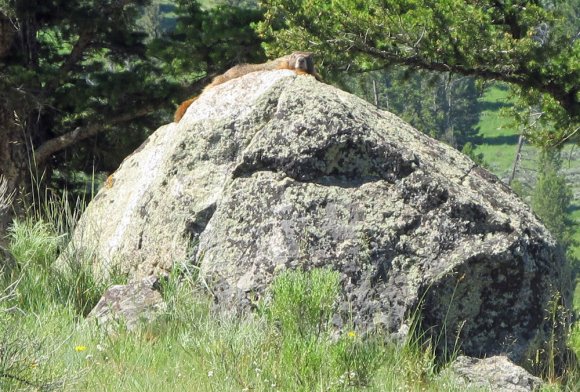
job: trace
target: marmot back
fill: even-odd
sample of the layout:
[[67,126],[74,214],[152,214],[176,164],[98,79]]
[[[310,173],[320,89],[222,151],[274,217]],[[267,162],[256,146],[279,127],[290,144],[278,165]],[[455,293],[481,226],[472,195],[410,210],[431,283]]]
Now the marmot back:
[[[234,66],[223,74],[215,77],[209,85],[205,87],[202,93],[211,88],[253,72],[282,69],[294,70],[298,74],[308,74],[314,76],[317,80],[321,80],[315,68],[312,53],[299,51],[261,64],[242,64]],[[185,113],[187,109],[198,97],[192,97],[181,104],[177,109],[174,116],[174,122],[179,122]]]

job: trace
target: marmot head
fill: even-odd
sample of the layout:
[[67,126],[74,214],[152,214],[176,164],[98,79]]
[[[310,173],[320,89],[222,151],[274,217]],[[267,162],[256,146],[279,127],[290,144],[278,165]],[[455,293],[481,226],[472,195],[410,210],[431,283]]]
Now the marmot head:
[[293,52],[288,60],[288,64],[290,69],[302,70],[309,73],[314,73],[314,67],[313,54],[310,52]]

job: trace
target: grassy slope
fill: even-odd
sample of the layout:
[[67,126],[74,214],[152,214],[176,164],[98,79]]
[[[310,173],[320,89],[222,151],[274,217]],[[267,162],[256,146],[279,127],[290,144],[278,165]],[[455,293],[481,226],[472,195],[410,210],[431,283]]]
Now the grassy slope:
[[494,87],[486,90],[485,94],[480,101],[481,108],[483,109],[480,121],[478,125],[480,129],[479,135],[482,139],[477,142],[476,154],[483,153],[485,161],[489,164],[491,170],[501,178],[505,178],[510,172],[515,154],[518,140],[517,130],[510,126],[509,121],[506,117],[500,115],[499,110],[503,107],[509,106],[508,94],[508,90]]

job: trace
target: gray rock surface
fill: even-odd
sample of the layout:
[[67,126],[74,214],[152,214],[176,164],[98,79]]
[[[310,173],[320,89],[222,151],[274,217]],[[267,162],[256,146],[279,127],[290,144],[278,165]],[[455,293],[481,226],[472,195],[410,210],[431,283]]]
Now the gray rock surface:
[[256,72],[208,90],[192,105],[179,124],[169,124],[156,131],[137,152],[125,160],[113,177],[112,186],[104,187],[86,209],[70,249],[90,251],[105,274],[110,264],[119,264],[135,278],[169,270],[175,261],[186,261],[201,266],[201,274],[222,306],[243,309],[251,306],[248,295],[262,295],[275,275],[285,269],[329,267],[342,272],[343,300],[335,318],[338,327],[351,320],[362,334],[373,329],[398,332],[419,305],[423,328],[433,335],[441,351],[453,352],[458,342],[467,355],[488,356],[506,352],[519,363],[542,346],[551,330],[544,310],[557,289],[567,299],[571,291],[563,272],[563,256],[554,239],[524,203],[498,179],[455,150],[424,135],[396,117],[346,92],[289,71]]
[[159,291],[159,282],[156,277],[150,276],[125,285],[115,285],[107,289],[97,304],[88,315],[88,319],[95,319],[99,325],[107,329],[112,330],[121,325],[125,327],[129,330],[133,330],[142,323],[148,323],[153,321],[166,310],[166,305]]
[[541,388],[542,380],[530,374],[522,368],[516,365],[504,356],[496,356],[483,359],[479,359],[463,356],[459,356],[451,366],[451,371],[462,379],[469,387],[476,387],[495,392],[530,392],[537,391]]

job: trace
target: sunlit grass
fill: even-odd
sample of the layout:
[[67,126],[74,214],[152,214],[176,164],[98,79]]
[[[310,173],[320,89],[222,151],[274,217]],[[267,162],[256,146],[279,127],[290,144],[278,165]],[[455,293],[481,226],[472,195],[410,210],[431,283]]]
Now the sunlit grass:
[[[480,131],[478,135],[482,137],[482,141],[477,143],[475,154],[483,153],[485,161],[493,172],[501,178],[505,177],[509,172],[515,156],[518,131],[510,123],[510,119],[500,113],[499,108],[491,107],[482,111],[478,125]],[[482,105],[491,104],[509,104],[508,97],[508,90],[493,86],[486,90],[480,101]]]
[[[273,284],[271,300],[261,306],[261,312],[241,316],[218,312],[214,309],[211,300],[195,280],[179,277],[172,287],[172,304],[159,320],[130,332],[120,327],[114,334],[99,328],[95,322],[79,317],[74,306],[47,303],[44,309],[33,312],[6,313],[2,307],[2,315],[13,325],[19,325],[18,336],[30,344],[16,360],[25,368],[19,375],[38,386],[56,386],[63,391],[277,391],[432,390],[440,391],[465,390],[449,374],[439,374],[431,351],[411,343],[399,345],[389,343],[381,336],[363,338],[350,328],[338,336],[333,336],[329,320],[338,289],[336,273],[322,270],[309,274],[295,273],[285,274]],[[33,388],[16,380],[0,377],[0,389],[8,391]],[[325,290],[316,290],[319,284],[326,286]],[[310,311],[310,317],[301,317]]]

